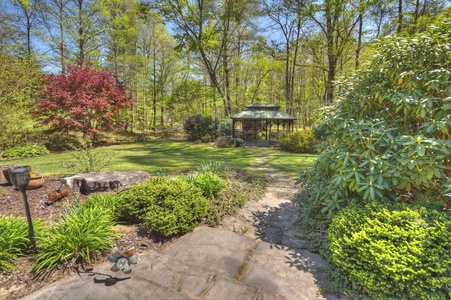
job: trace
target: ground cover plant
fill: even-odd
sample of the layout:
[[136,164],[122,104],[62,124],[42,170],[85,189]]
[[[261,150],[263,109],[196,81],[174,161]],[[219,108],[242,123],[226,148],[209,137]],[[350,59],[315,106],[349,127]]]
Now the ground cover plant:
[[[28,254],[30,245],[29,230],[28,223],[25,218],[12,216],[0,216],[0,271],[3,272],[8,272],[9,270],[17,268],[14,261],[20,256],[24,256]],[[42,221],[34,220],[33,225],[38,236],[42,229]]]
[[420,207],[414,207],[404,204],[390,205],[373,202],[364,207],[354,206],[341,210],[333,220],[328,233],[332,258],[339,268],[373,297],[377,299],[449,299],[451,292],[449,285],[451,278],[451,218],[445,213]]
[[49,154],[49,153],[48,149],[44,146],[33,145],[31,146],[25,146],[14,148],[7,149],[2,152],[2,157],[5,158],[16,158],[33,157],[41,155]]
[[[324,110],[324,122],[318,131],[325,133],[321,153],[312,168],[300,175],[297,181],[304,189],[298,202],[301,206],[300,223],[307,231],[308,249],[319,251],[331,261],[331,254],[325,233],[336,213],[352,203],[363,205],[374,201],[394,203],[402,202],[448,213],[451,206],[450,158],[451,146],[450,118],[451,114],[451,52],[449,46],[451,40],[451,20],[447,19],[423,32],[410,37],[389,37],[375,43],[371,62],[365,68],[353,75],[339,81],[339,104]],[[377,278],[380,285],[391,285],[390,280],[404,282],[399,278],[385,278],[375,271],[367,278]],[[363,289],[372,297],[383,297],[373,288],[367,286]],[[356,264],[369,266],[364,256],[355,256]],[[338,280],[346,279],[352,281],[336,269],[335,275]],[[421,288],[432,290],[437,286],[431,282],[423,282],[428,285]],[[389,234],[390,224],[384,224],[386,232],[381,229],[380,235]],[[406,268],[411,268],[415,265],[411,261]],[[367,251],[379,251],[376,246]],[[361,232],[356,224],[355,231]]]

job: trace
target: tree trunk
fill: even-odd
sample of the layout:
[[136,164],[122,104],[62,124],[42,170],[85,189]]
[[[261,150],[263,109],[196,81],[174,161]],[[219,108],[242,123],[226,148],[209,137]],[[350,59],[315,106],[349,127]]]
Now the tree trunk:
[[[363,12],[361,8],[360,9],[361,11],[359,12],[358,21],[359,26],[358,33],[358,37],[356,53],[355,69],[357,70],[359,67],[359,60],[360,52],[362,45],[363,26]],[[362,0],[359,1],[360,6],[361,6]]]
[[398,3],[398,23],[397,32],[400,33],[401,33],[402,29],[403,17],[403,5],[402,1],[404,0],[399,0]]
[[62,72],[64,75],[66,71],[65,52],[65,45],[64,26],[64,11],[63,2],[61,1],[57,4],[59,4],[59,29],[61,41],[60,42],[60,55]]

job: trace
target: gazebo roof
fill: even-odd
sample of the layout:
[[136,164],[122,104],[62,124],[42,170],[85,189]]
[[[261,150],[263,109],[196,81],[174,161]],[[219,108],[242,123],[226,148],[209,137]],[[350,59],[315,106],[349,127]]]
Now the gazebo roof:
[[245,107],[248,109],[234,115],[229,118],[234,119],[249,119],[258,120],[256,119],[264,120],[268,119],[277,120],[296,120],[295,117],[285,112],[279,110],[280,106],[273,104],[252,104]]

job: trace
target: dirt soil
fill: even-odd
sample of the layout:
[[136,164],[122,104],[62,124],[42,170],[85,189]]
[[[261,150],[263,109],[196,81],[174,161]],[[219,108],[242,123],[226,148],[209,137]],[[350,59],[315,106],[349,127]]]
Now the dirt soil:
[[[19,268],[7,273],[0,272],[0,300],[7,299],[17,299],[25,296],[51,283],[85,270],[88,270],[96,265],[105,261],[110,251],[101,254],[92,265],[63,266],[56,270],[45,276],[39,275],[39,276],[32,272],[32,266],[31,255],[20,258],[13,263]],[[76,197],[69,196],[54,202],[48,203],[48,197],[49,193],[60,189],[62,177],[46,177],[44,185],[40,188],[26,191],[31,215],[33,219],[38,218],[49,221],[58,222],[62,211],[66,206],[76,204]],[[122,225],[118,226],[122,236],[113,240],[119,249],[126,249],[134,245],[137,255],[143,253],[149,250],[161,251],[175,241],[178,238],[165,238],[156,233],[135,226]],[[0,186],[0,215],[11,216],[9,215],[26,217],[22,194],[13,186],[3,182]],[[82,195],[77,198],[83,201],[87,197]]]

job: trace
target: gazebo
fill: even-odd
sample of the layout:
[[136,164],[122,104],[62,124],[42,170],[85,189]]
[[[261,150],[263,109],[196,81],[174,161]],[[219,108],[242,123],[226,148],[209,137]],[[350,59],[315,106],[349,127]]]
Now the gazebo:
[[[265,139],[270,142],[272,138],[277,139],[278,134],[281,132],[293,132],[295,117],[285,112],[281,111],[279,105],[271,104],[252,104],[245,107],[248,109],[232,116],[231,115],[232,123],[232,137],[236,137],[241,138],[246,141],[250,141],[254,140],[256,144],[259,136],[259,132],[264,132]],[[276,131],[273,133],[273,126],[276,126]],[[281,126],[283,130],[279,130]]]

